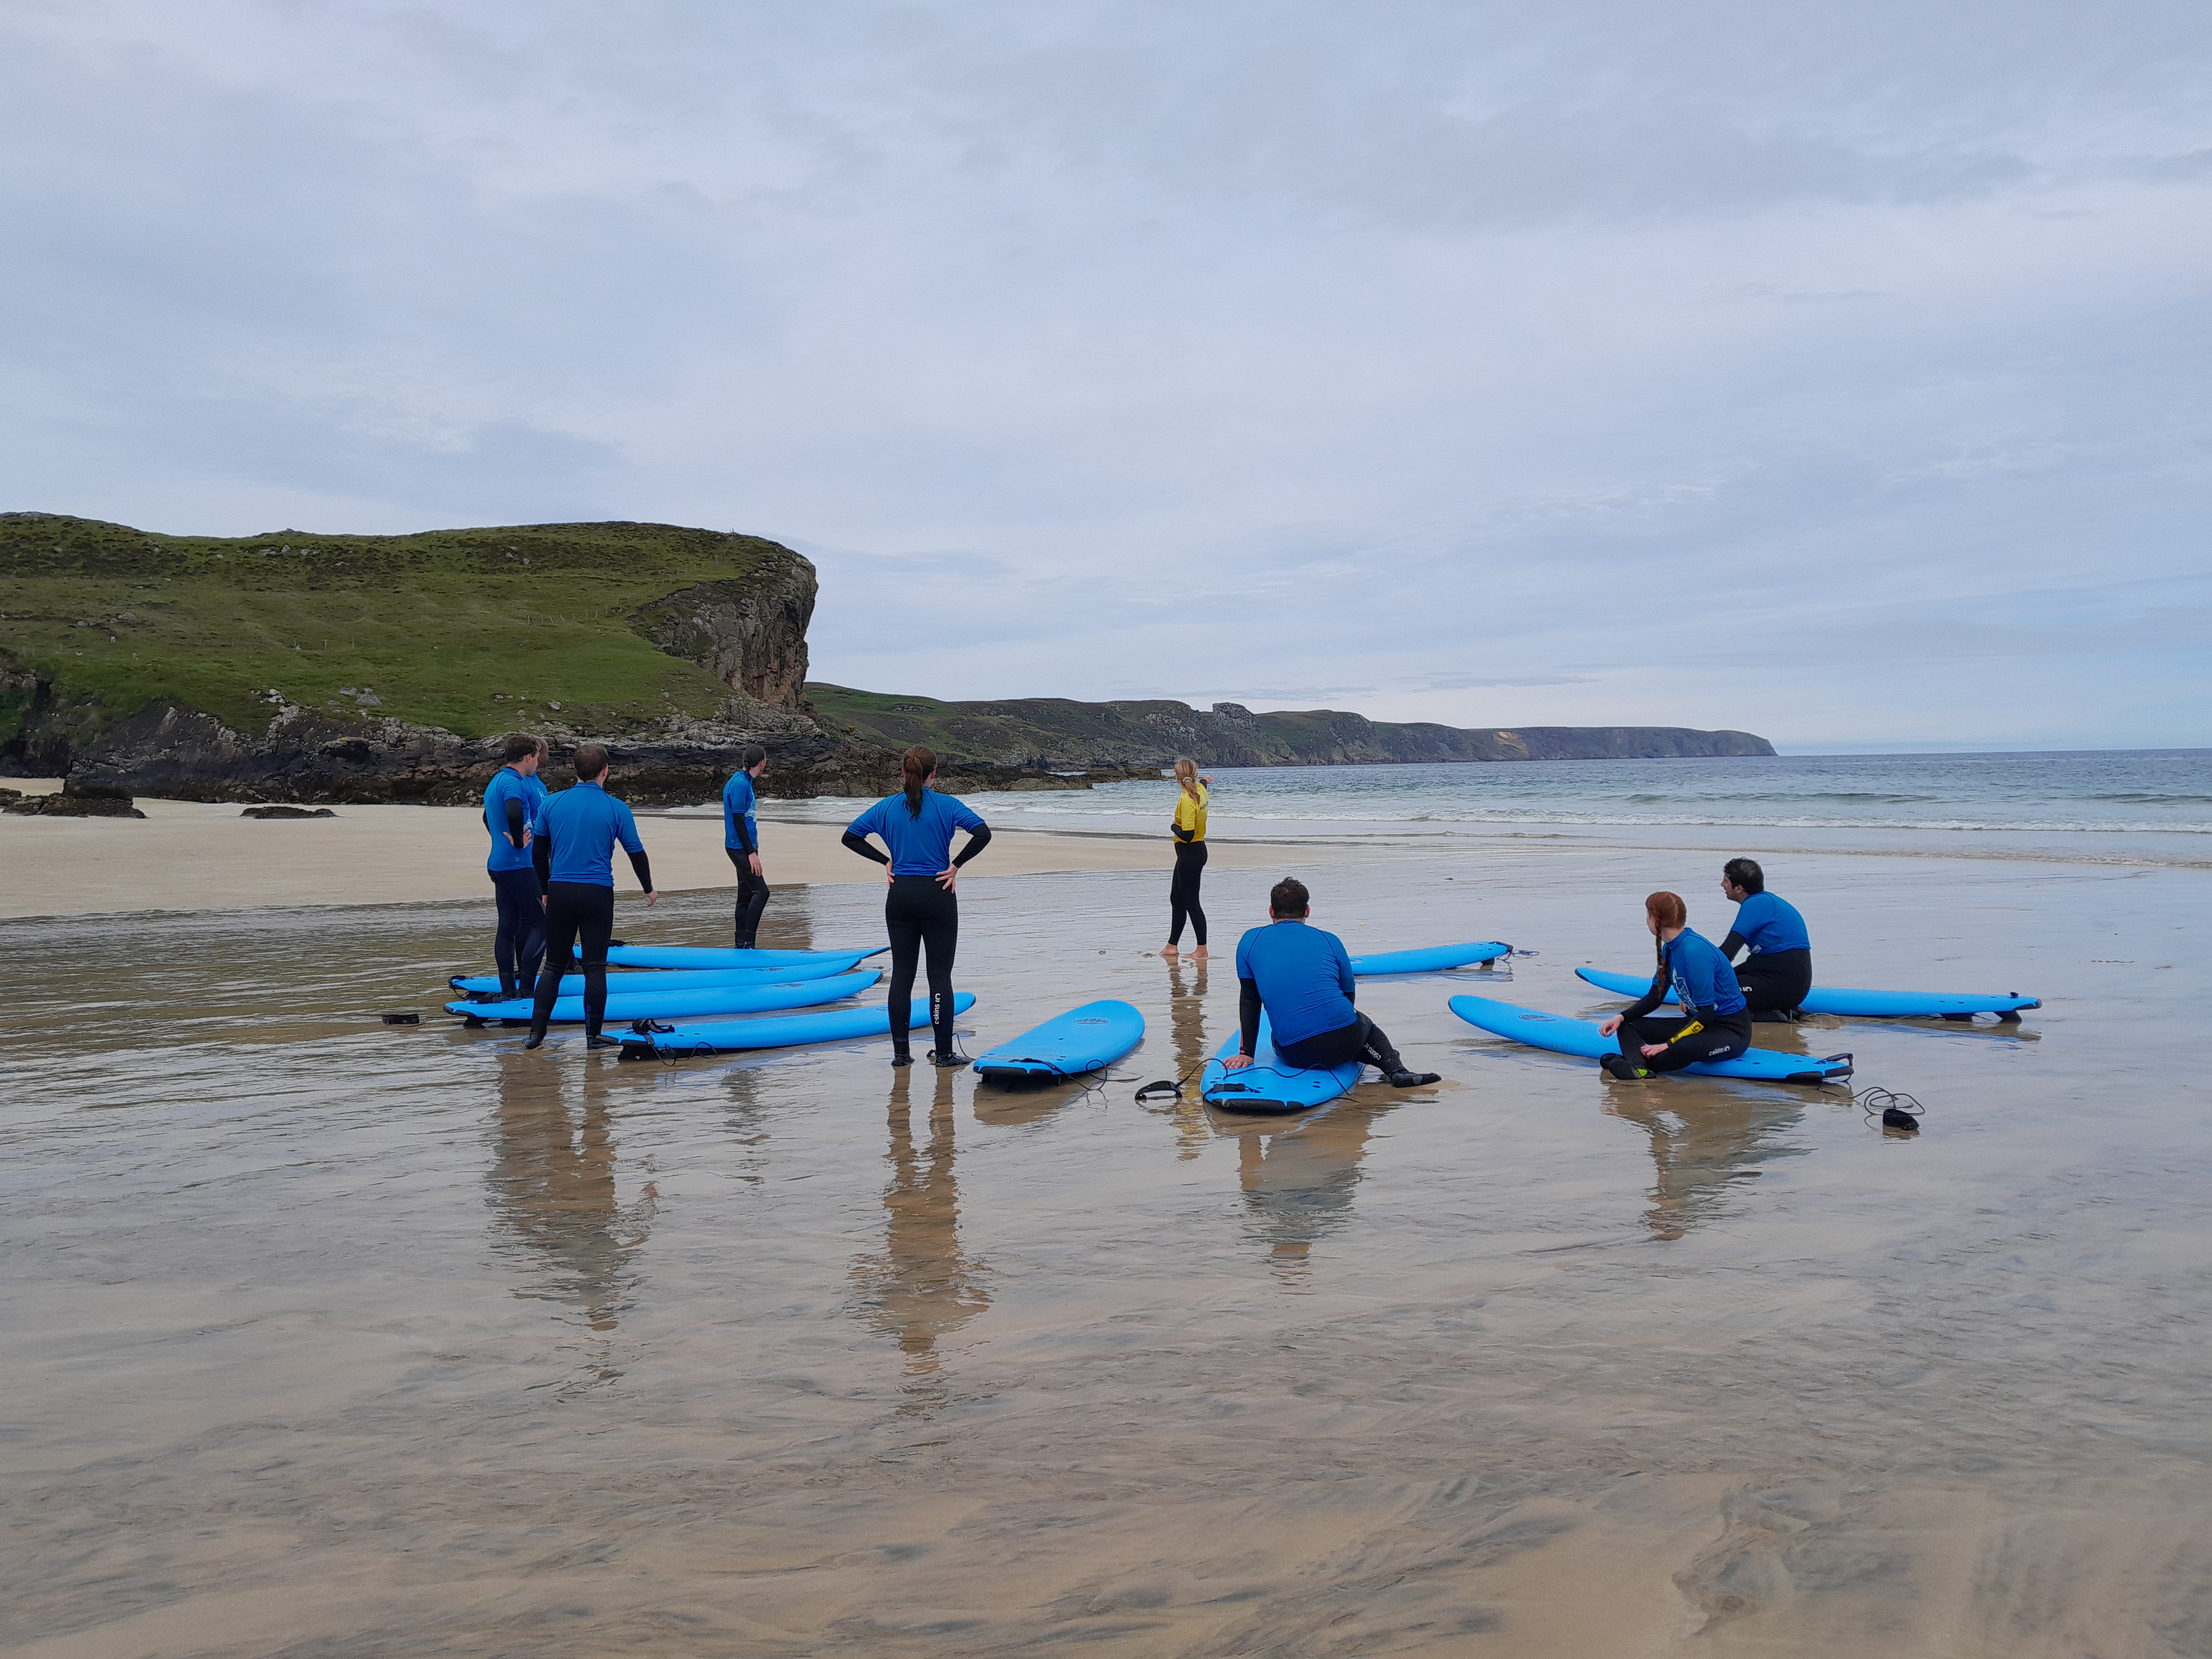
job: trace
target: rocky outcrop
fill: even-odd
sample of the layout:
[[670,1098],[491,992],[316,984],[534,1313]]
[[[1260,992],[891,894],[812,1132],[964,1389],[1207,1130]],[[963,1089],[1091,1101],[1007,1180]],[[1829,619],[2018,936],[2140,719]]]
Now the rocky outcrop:
[[697,663],[748,701],[776,708],[801,711],[808,664],[806,634],[818,589],[811,563],[793,554],[787,569],[769,570],[748,580],[705,582],[684,588],[642,608],[631,621],[635,630],[663,652]]

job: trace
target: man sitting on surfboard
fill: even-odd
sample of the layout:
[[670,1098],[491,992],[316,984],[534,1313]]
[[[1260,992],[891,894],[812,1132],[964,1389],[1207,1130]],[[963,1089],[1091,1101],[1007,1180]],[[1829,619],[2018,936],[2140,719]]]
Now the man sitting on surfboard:
[[1270,925],[1245,932],[1236,951],[1236,969],[1240,983],[1240,1051],[1222,1062],[1230,1072],[1251,1065],[1263,1008],[1267,1017],[1275,1050],[1289,1065],[1302,1068],[1328,1066],[1357,1060],[1378,1066],[1395,1087],[1413,1087],[1440,1081],[1438,1074],[1411,1072],[1384,1033],[1353,1006],[1355,981],[1346,951],[1336,935],[1307,926],[1310,897],[1304,884],[1287,877],[1270,890]]
[[1791,1020],[1813,983],[1808,933],[1802,915],[1793,905],[1766,890],[1761,866],[1747,857],[1728,860],[1723,873],[1723,892],[1739,907],[1734,925],[1717,949],[1733,964],[1737,951],[1747,945],[1751,953],[1734,970],[1753,1019]]

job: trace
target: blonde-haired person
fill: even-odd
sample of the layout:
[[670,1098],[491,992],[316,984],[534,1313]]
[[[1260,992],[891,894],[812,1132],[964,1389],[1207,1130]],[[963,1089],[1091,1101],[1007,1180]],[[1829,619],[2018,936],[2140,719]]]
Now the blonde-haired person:
[[1193,960],[1207,960],[1207,923],[1200,899],[1200,878],[1206,860],[1206,818],[1212,779],[1200,775],[1194,759],[1184,756],[1175,762],[1174,772],[1180,790],[1171,823],[1175,862],[1170,887],[1171,928],[1170,940],[1161,954],[1164,958],[1176,959],[1186,921],[1193,926],[1195,942]]

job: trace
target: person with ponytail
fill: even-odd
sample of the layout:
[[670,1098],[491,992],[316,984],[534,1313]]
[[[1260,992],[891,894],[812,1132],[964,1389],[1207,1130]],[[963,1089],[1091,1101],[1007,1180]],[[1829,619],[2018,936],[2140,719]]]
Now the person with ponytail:
[[[1645,902],[1647,927],[1656,942],[1656,966],[1650,990],[1635,1005],[1600,1025],[1601,1035],[1619,1039],[1621,1053],[1601,1057],[1601,1068],[1616,1080],[1631,1080],[1680,1070],[1690,1064],[1734,1058],[1750,1048],[1752,1023],[1747,1001],[1726,957],[1711,943],[1686,927],[1686,905],[1677,894],[1662,890],[1649,895]],[[1681,1007],[1682,1018],[1652,1018],[1652,1012],[1672,994]]]
[[[957,798],[934,792],[936,757],[926,746],[908,748],[902,758],[902,790],[876,803],[849,824],[842,839],[846,848],[887,867],[886,926],[893,952],[888,1005],[896,1066],[910,1065],[911,994],[918,963],[926,951],[931,1024],[934,1046],[927,1057],[933,1065],[957,1066],[966,1062],[954,1053],[951,971],[957,939],[957,880],[959,868],[983,850],[992,836],[988,824]],[[969,837],[957,858],[950,854],[955,830],[966,830]],[[878,852],[865,838],[873,833],[889,853]]]
[[1207,922],[1200,902],[1200,883],[1207,856],[1206,840],[1210,779],[1202,779],[1192,757],[1178,757],[1173,769],[1180,790],[1171,823],[1175,862],[1170,887],[1171,929],[1169,943],[1160,954],[1169,961],[1178,957],[1186,920],[1193,926],[1195,942],[1194,960],[1207,960]]

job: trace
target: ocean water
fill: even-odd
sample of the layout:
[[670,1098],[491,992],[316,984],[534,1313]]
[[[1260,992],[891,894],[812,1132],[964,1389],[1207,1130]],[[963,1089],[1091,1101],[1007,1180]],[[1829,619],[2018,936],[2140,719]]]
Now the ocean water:
[[[1809,836],[1817,845],[1903,842],[1954,853],[1970,840],[1982,856],[2014,851],[2172,863],[2212,859],[2212,750],[1942,755],[1873,755],[1213,769],[1212,836],[1452,836],[1571,830],[1613,840],[1654,830],[1760,831],[1747,846]],[[1172,805],[1172,783],[1138,781],[1073,792],[980,797],[994,823],[1098,833],[1158,834]],[[854,809],[853,801],[825,799],[775,805],[775,816],[827,822]]]

